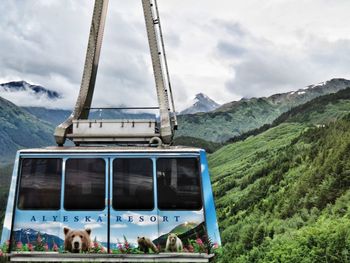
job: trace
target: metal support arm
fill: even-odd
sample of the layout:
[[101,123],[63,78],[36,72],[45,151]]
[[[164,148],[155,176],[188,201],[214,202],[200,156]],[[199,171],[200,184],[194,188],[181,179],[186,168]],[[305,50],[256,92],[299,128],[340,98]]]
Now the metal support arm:
[[[89,40],[84,69],[79,95],[72,115],[64,122],[57,127],[55,131],[55,138],[58,145],[63,145],[67,137],[77,143],[79,137],[81,141],[95,143],[107,141],[113,143],[127,140],[127,135],[131,141],[146,141],[154,137],[159,137],[166,144],[171,144],[177,123],[175,113],[175,108],[172,96],[170,80],[163,39],[158,9],[156,0],[141,0],[144,14],[150,51],[151,55],[159,108],[160,116],[159,132],[156,124],[152,132],[141,123],[138,128],[147,132],[147,136],[141,136],[136,134],[135,130],[131,129],[129,134],[126,134],[125,128],[119,124],[125,121],[115,120],[113,124],[103,125],[101,121],[100,129],[96,130],[87,130],[77,136],[78,128],[80,124],[84,125],[84,120],[88,118],[94,91],[100,55],[108,3],[109,0],[95,0],[94,10],[90,32]],[[102,127],[111,127],[108,131],[108,136],[103,137],[106,132]],[[170,108],[169,97],[172,103]],[[93,133],[94,140],[90,138]],[[91,128],[91,123],[88,127]]]
[[154,19],[154,13],[153,9],[156,8],[156,3],[152,4],[151,0],[142,0],[148,39],[151,55],[153,68],[156,87],[158,101],[160,109],[160,134],[163,142],[168,144],[171,143],[173,135],[173,128],[171,124],[170,113],[170,108],[168,98],[168,92],[166,88],[161,58],[164,56],[162,46],[159,45],[159,40],[157,37],[157,28],[158,19]]
[[68,133],[72,131],[73,120],[82,119],[87,119],[89,114],[89,109],[91,104],[95,85],[101,49],[108,5],[109,0],[96,0],[95,3],[88,45],[83,75],[79,95],[74,110],[68,119],[57,127],[54,134],[57,144],[62,145],[64,144]]

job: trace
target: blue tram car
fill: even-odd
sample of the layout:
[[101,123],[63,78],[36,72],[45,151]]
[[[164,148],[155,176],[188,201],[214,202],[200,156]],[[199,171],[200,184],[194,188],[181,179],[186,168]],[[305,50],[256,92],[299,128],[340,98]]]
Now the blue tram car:
[[[63,253],[70,252],[118,254],[138,254],[143,252],[152,254],[173,253],[211,253],[213,249],[221,244],[205,151],[201,149],[171,146],[154,148],[150,147],[56,147],[22,150],[18,152],[15,163],[1,240],[1,244],[8,244],[10,252],[37,251]],[[178,247],[171,246],[171,235]]]

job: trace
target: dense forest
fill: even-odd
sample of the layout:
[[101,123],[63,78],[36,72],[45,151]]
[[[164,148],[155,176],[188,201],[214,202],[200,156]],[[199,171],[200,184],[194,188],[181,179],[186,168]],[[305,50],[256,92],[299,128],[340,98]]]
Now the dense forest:
[[[225,147],[210,156],[210,162],[216,199],[218,217],[224,246],[219,257],[218,262],[350,262],[350,161],[350,114],[341,119],[322,125],[311,126],[304,123],[284,123],[263,133]],[[321,109],[318,114],[325,114]]]

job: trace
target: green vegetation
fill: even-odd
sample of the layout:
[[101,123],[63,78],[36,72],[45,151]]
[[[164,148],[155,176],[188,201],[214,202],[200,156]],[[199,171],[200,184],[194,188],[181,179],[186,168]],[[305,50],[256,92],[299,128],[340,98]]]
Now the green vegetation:
[[349,262],[350,258],[350,161],[350,115],[343,119],[319,126],[313,126],[303,123],[283,123],[261,134],[227,146],[212,154],[209,159],[220,227],[224,246],[218,262]]
[[54,140],[53,135],[53,127],[47,123],[38,119],[5,99],[0,98],[0,164],[7,163],[13,161],[17,150],[23,148],[29,148],[47,146],[53,144]]
[[251,136],[255,136],[273,127],[275,127],[282,123],[289,122],[297,122],[307,124],[322,125],[336,120],[348,114],[350,107],[350,88],[347,88],[336,93],[327,95],[321,96],[313,100],[299,106],[295,107],[288,111],[282,114],[270,124],[266,124],[258,128],[234,137],[228,140],[226,144],[244,140]]
[[270,123],[282,113],[278,108],[278,106],[271,103],[264,98],[244,100],[232,104],[232,106],[224,111],[217,111],[206,113],[200,113],[188,115],[181,115],[178,117],[179,125],[179,129],[176,134],[178,136],[189,136],[199,138],[208,141],[219,142],[223,142],[232,137],[259,127],[266,123]]
[[215,152],[218,149],[224,145],[220,143],[218,143],[206,141],[202,139],[192,137],[188,137],[182,136],[180,137],[176,137],[174,140],[174,145],[179,145],[192,147],[201,148],[206,150],[206,152],[211,153]]

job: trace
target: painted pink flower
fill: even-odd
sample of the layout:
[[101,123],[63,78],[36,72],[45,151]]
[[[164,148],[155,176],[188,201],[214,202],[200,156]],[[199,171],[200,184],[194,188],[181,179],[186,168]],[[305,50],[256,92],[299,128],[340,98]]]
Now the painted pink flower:
[[45,244],[44,246],[44,250],[47,251],[49,250],[48,244]]
[[1,249],[0,250],[0,257],[4,256],[3,255],[3,253]]
[[219,247],[219,246],[216,242],[213,246],[214,249],[218,249]]
[[101,250],[101,252],[104,253],[105,251],[104,247],[102,245]]
[[190,252],[194,252],[194,247],[191,245],[188,246],[188,251]]
[[34,248],[32,244],[30,243],[26,246],[28,246],[29,251],[34,251]]
[[37,243],[41,243],[42,242],[42,238],[41,238],[40,234],[38,234],[37,241]]
[[17,249],[21,250],[23,247],[23,246],[22,242],[18,242],[16,246]]
[[57,252],[59,249],[59,248],[55,242],[53,246],[53,251]]
[[94,242],[94,248],[99,248],[99,246],[98,242]]
[[124,243],[124,247],[127,248],[129,248],[130,245],[129,244],[126,240]]
[[196,243],[201,246],[203,245],[203,241],[199,238],[197,240],[196,238]]
[[112,254],[113,253],[112,249],[109,249],[109,253]]
[[123,253],[124,253],[124,249],[122,244],[120,243],[119,242],[118,247],[119,251]]

